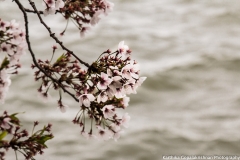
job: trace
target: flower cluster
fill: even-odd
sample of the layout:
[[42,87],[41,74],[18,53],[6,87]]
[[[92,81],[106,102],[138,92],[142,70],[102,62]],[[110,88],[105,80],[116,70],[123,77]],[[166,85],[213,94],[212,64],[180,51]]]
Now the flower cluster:
[[[124,41],[119,43],[118,50],[112,53],[109,50],[103,53],[99,58],[99,59],[92,64],[88,71],[88,82],[84,94],[80,94],[79,99],[80,106],[82,111],[77,115],[73,121],[75,124],[79,124],[82,128],[81,134],[87,138],[94,137],[101,139],[107,140],[112,138],[116,140],[119,138],[122,132],[123,134],[122,127],[127,128],[128,126],[128,121],[130,120],[130,116],[126,113],[122,115],[119,114],[119,109],[125,109],[128,105],[130,98],[126,95],[136,93],[136,89],[142,84],[146,77],[139,77],[139,66],[135,60],[131,60],[130,56],[131,52],[127,45],[124,45]],[[86,131],[85,114],[87,114],[91,122],[91,124],[88,132]],[[95,121],[96,129],[93,128],[93,121]]]
[[44,13],[45,17],[46,16],[50,14],[55,14],[55,12],[61,8],[65,7],[64,6],[64,2],[61,0],[43,0],[42,4],[46,7],[43,13]]
[[[65,4],[63,8],[61,5],[59,12],[62,13],[65,18],[65,19],[69,20],[70,19],[74,21],[80,31],[80,35],[82,38],[85,34],[91,27],[92,26],[96,25],[102,17],[108,15],[109,12],[113,10],[113,8],[114,4],[106,0],[90,0],[86,1],[80,0],[65,0]],[[62,34],[66,31],[64,30]],[[48,1],[52,1],[54,0],[50,0]]]
[[[38,61],[39,65],[49,75],[55,78],[58,81],[53,81],[39,70],[35,72],[35,80],[42,80],[42,84],[38,90],[43,96],[47,97],[48,95],[49,88],[60,89],[60,91],[64,88],[72,91],[74,96],[78,99],[80,107],[80,111],[76,116],[73,121],[74,124],[78,124],[82,127],[81,134],[87,138],[94,137],[106,140],[111,138],[118,139],[122,131],[122,127],[127,127],[130,116],[126,113],[122,115],[118,113],[120,109],[125,109],[128,105],[130,98],[126,96],[131,93],[135,94],[138,87],[142,84],[146,77],[139,77],[139,67],[138,63],[130,58],[131,52],[128,46],[123,43],[123,41],[119,43],[118,50],[112,53],[108,50],[102,53],[96,61],[86,70],[81,68],[77,60],[71,60],[71,54],[67,53],[60,56],[53,64],[49,61]],[[58,102],[61,111],[65,112],[67,106],[62,104],[62,97],[60,93],[60,98]],[[90,126],[87,132],[87,119],[89,119]],[[96,127],[93,127],[95,123]]]
[[[34,122],[34,125],[33,130],[31,136],[25,129],[21,129],[20,120],[16,117],[17,113],[9,115],[5,110],[4,115],[0,116],[0,149],[3,149],[3,151],[0,151],[0,159],[3,160],[4,158],[5,152],[10,148],[23,154],[24,156],[27,160],[32,159],[37,154],[43,154],[43,149],[47,148],[45,142],[53,138],[53,135],[49,132],[51,132],[51,124],[49,124],[41,129],[33,133],[34,129],[38,124],[38,122]],[[12,139],[11,137],[10,140],[7,140],[7,135],[12,135]]]
[[20,29],[19,24],[14,20],[10,21],[12,22],[7,22],[0,19],[0,53],[5,53],[5,56],[2,61],[0,57],[0,102],[3,103],[6,96],[6,94],[11,83],[10,77],[8,73],[17,74],[17,69],[21,66],[19,62],[20,57],[24,54],[25,54],[26,44],[25,37],[25,33],[24,31]]
[[20,28],[19,23],[18,23],[14,20],[13,20],[10,22],[4,21],[0,19],[0,52],[6,53],[7,58],[8,56],[9,64],[11,65],[18,66],[19,60],[22,55],[25,54],[26,47],[25,32]]
[[[9,115],[5,110],[4,115],[0,116],[0,149],[4,149],[6,151],[10,148],[14,150],[15,152],[18,151],[23,154],[26,159],[33,159],[34,156],[39,153],[39,154],[43,154],[43,149],[47,148],[45,142],[53,138],[53,135],[49,132],[51,132],[51,124],[49,124],[41,129],[33,133],[34,129],[38,124],[38,121],[34,122],[34,125],[33,130],[31,136],[25,129],[21,129],[20,120],[16,117],[17,113]],[[0,155],[0,159],[4,159],[5,152],[1,150]],[[12,139],[11,137],[10,140],[7,140],[7,135],[12,135]]]

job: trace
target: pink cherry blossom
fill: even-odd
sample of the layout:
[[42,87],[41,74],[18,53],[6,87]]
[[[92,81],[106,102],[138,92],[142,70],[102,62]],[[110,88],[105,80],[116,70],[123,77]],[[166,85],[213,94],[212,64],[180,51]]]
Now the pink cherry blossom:
[[64,7],[64,2],[61,0],[57,0],[55,4],[56,5],[55,8],[56,10],[60,10],[59,9]]
[[55,8],[55,0],[43,0],[42,4],[47,7],[50,8]]
[[46,7],[44,11],[42,12],[44,12],[44,16],[46,16],[50,14],[55,14],[56,10],[60,10],[59,9],[64,7],[64,2],[61,0],[55,0],[57,1],[53,0],[43,0],[42,4]]
[[97,85],[98,89],[107,89],[108,85],[112,82],[112,79],[108,77],[108,75],[102,72],[101,73],[100,80]]
[[97,24],[100,20],[101,18],[102,13],[103,15],[103,10],[99,10],[97,11],[96,11],[90,21],[90,24],[93,26]]
[[[110,66],[107,70],[107,72],[108,76],[112,77],[121,77],[122,73],[118,71],[118,67],[114,66],[116,67]],[[110,68],[110,69],[109,70],[109,68]],[[120,79],[121,79],[122,78],[120,78]]]
[[118,46],[118,52],[120,53],[121,57],[121,59],[125,60],[127,60],[125,59],[129,57],[131,52],[128,46],[124,44],[124,41],[121,41]]
[[123,88],[116,88],[116,90],[115,97],[119,99],[119,98],[123,98],[125,96],[125,92]]
[[110,2],[106,0],[102,0],[102,1],[104,4],[106,8],[105,9],[105,15],[109,15],[107,14],[112,11],[114,6],[114,3]]
[[114,116],[115,112],[115,107],[112,105],[106,105],[101,109],[103,112],[104,118],[108,119],[106,118],[112,118]]
[[111,86],[107,87],[107,89],[105,90],[109,98],[111,98],[115,95],[116,91],[117,90],[109,87]]
[[51,15],[55,14],[55,10],[56,12],[55,8],[49,7],[50,8],[46,8],[43,12],[45,17],[46,16],[50,14]]
[[128,81],[126,84],[125,83],[123,87],[126,94],[133,94],[131,93],[136,94],[135,80],[133,79],[131,79],[129,80]]
[[112,131],[111,134],[112,134],[111,136],[116,142],[124,132],[124,131],[121,130],[120,126],[114,123],[113,122],[110,126],[110,130]]
[[122,117],[121,124],[123,127],[128,128],[129,124],[128,124],[131,118],[128,113],[125,113]]
[[62,104],[61,103],[58,107],[62,113],[65,113],[69,107],[69,106]]
[[104,92],[102,92],[98,95],[97,100],[98,103],[102,102],[106,102],[108,99],[107,93],[103,91]]
[[6,52],[12,55],[13,53],[13,51],[11,49],[11,45],[6,43],[2,43],[1,45],[0,43],[0,52]]
[[1,127],[4,129],[9,129],[10,127],[9,123],[11,119],[7,117],[8,118],[4,118],[2,122]]
[[141,84],[145,81],[147,77],[141,77],[136,81],[135,86],[136,88],[140,86],[141,86]]
[[111,138],[110,135],[110,134],[109,130],[104,129],[100,126],[97,126],[98,132],[97,137],[100,141],[102,139],[103,140],[107,140]]
[[130,99],[129,97],[123,97],[123,100],[121,102],[123,106],[124,109],[128,107]]
[[79,96],[78,100],[79,98],[79,102],[80,106],[84,105],[86,107],[90,107],[91,102],[95,100],[95,97],[91,94],[81,94],[83,95]]
[[128,66],[123,67],[121,71],[123,77],[129,79],[133,78],[132,77],[130,71],[130,66],[126,65]]
[[120,81],[122,78],[119,76],[114,76],[116,77],[112,77],[112,81],[113,80],[109,86],[110,88],[116,92],[117,87],[118,88],[121,88],[122,87],[122,83]]
[[2,21],[0,18],[0,30],[6,31],[6,27],[10,26],[9,25],[9,22]]
[[12,30],[18,30],[19,28],[19,22],[18,24],[15,19],[11,20],[10,24],[9,25],[9,26],[11,29]]
[[135,61],[131,61],[129,65],[128,63],[125,67],[122,68],[121,72],[123,77],[128,79],[135,78],[135,79],[139,78],[138,72],[139,70],[139,64],[135,63],[133,62]]

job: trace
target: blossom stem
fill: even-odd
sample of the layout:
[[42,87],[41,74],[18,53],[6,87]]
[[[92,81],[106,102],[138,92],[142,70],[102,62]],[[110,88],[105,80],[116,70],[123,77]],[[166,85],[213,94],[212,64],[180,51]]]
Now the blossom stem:
[[18,160],[17,154],[15,149],[14,153],[15,151],[15,154],[16,160]]

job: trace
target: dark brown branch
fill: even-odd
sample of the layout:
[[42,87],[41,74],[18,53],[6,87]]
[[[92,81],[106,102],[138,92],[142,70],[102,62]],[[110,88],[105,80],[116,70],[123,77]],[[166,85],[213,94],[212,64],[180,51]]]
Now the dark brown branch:
[[[37,12],[33,10],[27,8],[23,8],[25,9],[25,12],[34,13],[36,14]],[[39,14],[44,14],[44,12],[42,11],[38,11]],[[61,13],[58,9],[56,12],[57,13]]]
[[20,0],[15,0],[15,1],[22,12],[24,16],[25,26],[26,36],[26,40],[28,47],[28,49],[32,57],[33,61],[33,62],[38,69],[53,81],[53,82],[58,84],[63,90],[63,91],[67,93],[74,98],[77,102],[79,101],[75,96],[75,95],[70,92],[57,80],[52,77],[52,76],[45,72],[45,70],[40,67],[37,62],[35,56],[31,47],[31,44],[29,38],[28,20],[28,18],[24,8],[20,2],[18,1]]
[[51,37],[61,46],[63,50],[67,51],[69,53],[74,57],[82,64],[89,68],[90,66],[89,64],[83,61],[70,50],[64,46],[62,42],[55,36],[55,33],[52,33],[51,29],[49,28],[51,27],[48,27],[41,17],[41,14],[40,16],[39,12],[36,7],[34,2],[31,0],[29,0],[29,2],[32,7],[37,14],[38,17],[40,21],[45,27],[48,31],[50,35],[50,37]]
[[[34,13],[36,14],[37,13],[33,10],[29,10],[31,9],[24,8],[25,12]],[[39,14],[43,14],[43,11],[39,11]]]

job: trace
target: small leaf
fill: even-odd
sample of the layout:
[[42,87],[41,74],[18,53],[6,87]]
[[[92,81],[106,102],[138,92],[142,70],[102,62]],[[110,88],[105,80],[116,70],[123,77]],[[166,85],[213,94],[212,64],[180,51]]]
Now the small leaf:
[[0,140],[1,140],[5,137],[7,136],[8,132],[4,130],[0,135]]
[[10,62],[7,58],[6,56],[2,62],[0,69],[1,70],[5,68]]
[[61,63],[62,59],[66,58],[65,54],[62,54],[56,61],[53,65],[54,66],[60,65],[58,64]]
[[45,135],[43,136],[38,139],[37,138],[37,142],[45,146],[46,148],[47,146],[45,144],[45,142],[53,138],[53,136],[49,135]]
[[15,124],[16,125],[20,125],[19,122],[20,122],[18,118],[15,116],[19,113],[13,113],[15,114],[11,114],[9,117],[11,118],[11,123]]

